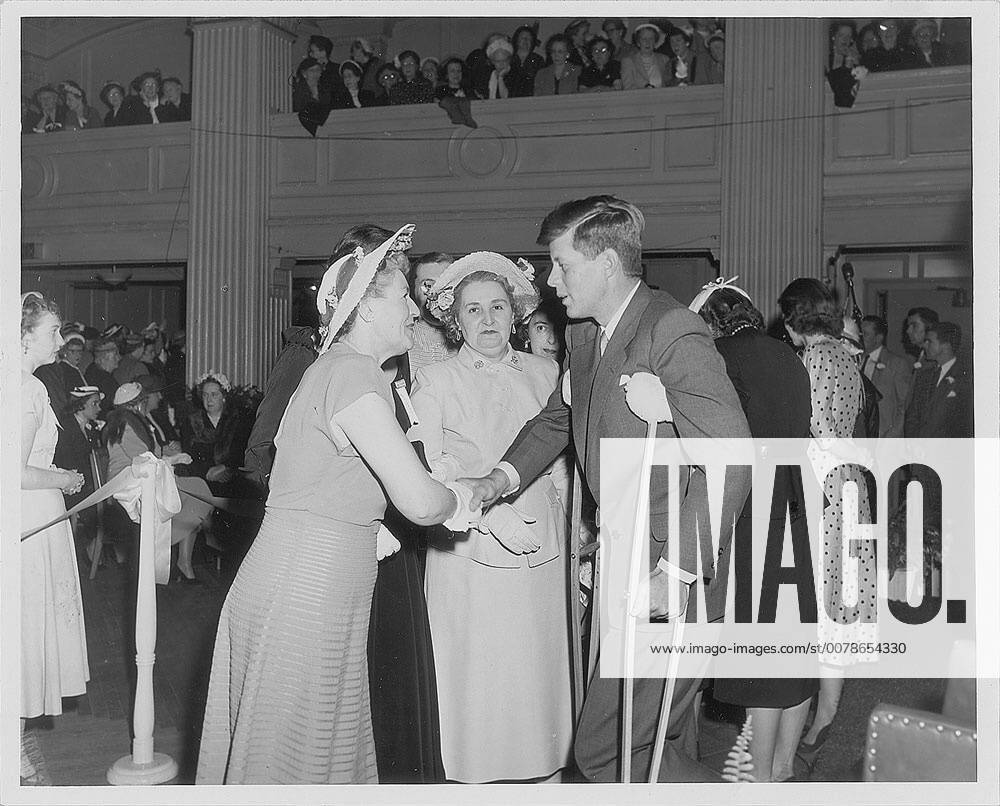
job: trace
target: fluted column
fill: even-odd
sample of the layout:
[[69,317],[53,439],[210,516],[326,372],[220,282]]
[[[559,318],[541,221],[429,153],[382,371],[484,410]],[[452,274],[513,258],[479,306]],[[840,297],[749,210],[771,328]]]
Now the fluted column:
[[270,144],[268,140],[270,114],[288,110],[290,91],[286,80],[291,72],[294,36],[286,20],[235,18],[197,18],[192,20],[193,44],[190,205],[190,236],[187,293],[187,367],[189,383],[211,367],[223,371],[236,383],[262,383],[275,352],[279,331],[290,320],[290,299],[268,248]]
[[721,271],[726,277],[736,275],[767,319],[777,311],[776,298],[791,278],[822,275],[822,208],[824,73],[825,45],[822,19],[766,19],[736,18],[728,20],[723,117],[721,212]]

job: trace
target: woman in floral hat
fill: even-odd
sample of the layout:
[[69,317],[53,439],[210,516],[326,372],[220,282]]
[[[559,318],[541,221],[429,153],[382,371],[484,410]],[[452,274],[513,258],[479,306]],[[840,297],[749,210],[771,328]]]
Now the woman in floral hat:
[[[492,507],[477,529],[433,537],[427,555],[425,586],[437,676],[442,758],[448,780],[476,783],[506,780],[545,780],[557,775],[569,761],[572,733],[568,598],[566,592],[566,519],[557,487],[546,473],[509,502]],[[524,423],[540,411],[556,387],[560,367],[550,358],[515,351],[510,344],[512,332],[539,304],[528,263],[520,267],[498,253],[477,251],[450,264],[429,292],[429,310],[443,322],[449,339],[462,344],[456,357],[419,369],[412,398],[419,422],[410,432],[411,439],[422,440],[433,476],[444,482],[483,475],[493,468]]]

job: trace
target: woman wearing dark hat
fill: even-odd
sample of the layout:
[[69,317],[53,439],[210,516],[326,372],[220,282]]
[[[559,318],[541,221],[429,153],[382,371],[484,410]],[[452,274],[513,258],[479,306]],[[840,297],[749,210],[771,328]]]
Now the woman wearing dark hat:
[[64,130],[79,130],[103,127],[103,122],[98,112],[87,104],[86,94],[76,81],[67,80],[58,85],[66,107]]
[[100,99],[108,108],[104,121],[104,127],[126,125],[126,117],[124,113],[125,89],[121,84],[112,81],[105,84],[102,88],[99,95]]
[[621,60],[621,74],[624,90],[666,87],[671,78],[670,60],[657,50],[666,40],[665,34],[659,27],[651,23],[645,23],[636,27],[633,33],[633,40],[638,50]]
[[161,122],[157,112],[160,102],[161,77],[159,71],[146,71],[136,78],[133,85],[138,94],[130,96],[125,100],[125,125],[157,124]]
[[165,386],[161,377],[151,374],[141,376],[135,380],[142,386],[147,402],[145,415],[150,429],[157,443],[163,451],[164,455],[172,455],[182,452],[180,437],[171,418],[171,411],[161,408]]
[[24,122],[23,131],[30,133],[49,133],[63,130],[65,119],[65,108],[60,104],[60,92],[50,85],[44,85],[36,90],[33,96],[34,102],[39,111],[29,113]]
[[536,26],[522,25],[515,30],[511,38],[514,51],[511,61],[512,71],[516,78],[511,89],[511,96],[516,97],[524,97],[533,95],[534,78],[538,71],[545,66],[545,60],[537,51],[539,41]]
[[[786,344],[764,334],[764,319],[745,292],[734,285],[736,278],[707,284],[688,307],[708,324],[737,393],[754,438],[808,438],[811,412],[809,375],[792,349]],[[783,781],[793,776],[793,761],[812,698],[819,688],[818,679],[758,679],[720,678],[715,681],[713,696],[720,701],[745,706],[753,719],[753,736],[750,743],[756,781]],[[785,468],[780,468],[775,478],[775,490],[782,490],[790,504],[790,528],[795,534],[806,527],[801,483]],[[735,541],[752,541],[753,513],[750,495],[736,525]]]
[[[173,464],[189,464],[191,457],[181,452],[166,454],[157,443],[147,422],[148,400],[141,385],[134,381],[123,384],[116,392],[104,429],[104,441],[108,451],[108,478],[112,478],[131,464],[133,459],[146,451]],[[178,579],[187,582],[197,582],[191,560],[192,552],[197,532],[213,510],[212,506],[190,495],[181,495],[182,510],[171,519],[171,543],[179,546],[177,559]],[[179,490],[187,489],[203,497],[211,495],[209,489],[200,478],[176,479]]]
[[479,517],[467,507],[472,490],[460,484],[441,485],[427,474],[395,419],[390,384],[380,365],[411,348],[416,310],[405,278],[391,256],[408,248],[412,226],[408,224],[366,255],[360,249],[335,261],[326,272],[316,297],[324,334],[319,358],[308,367],[289,403],[275,439],[276,452],[263,524],[231,587],[221,613],[207,697],[196,782],[200,784],[377,783],[378,778],[371,718],[366,650],[381,527],[388,499],[412,522],[464,530]]
[[78,493],[65,495],[67,510],[96,490],[91,463],[91,452],[102,447],[99,424],[100,406],[103,396],[96,387],[81,385],[71,391],[69,401],[63,411],[60,421],[61,429],[53,461],[59,466],[75,469],[84,476],[84,485]]

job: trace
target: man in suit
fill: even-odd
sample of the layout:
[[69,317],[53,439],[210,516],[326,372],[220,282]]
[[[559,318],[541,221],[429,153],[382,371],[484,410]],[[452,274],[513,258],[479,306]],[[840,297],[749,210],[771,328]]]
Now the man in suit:
[[928,361],[924,349],[924,345],[927,327],[939,321],[939,316],[934,310],[920,305],[908,311],[906,322],[906,335],[910,345],[908,351],[918,356],[913,364],[914,371],[920,369],[926,364],[933,363],[932,359]]
[[971,374],[963,361],[955,355],[961,344],[961,329],[957,324],[941,322],[927,327],[924,348],[926,355],[936,361],[936,366],[920,371],[915,381],[911,406],[907,419],[909,427],[906,437],[923,438],[968,438],[973,436],[973,388]]
[[864,316],[861,325],[866,354],[862,368],[864,374],[874,384],[881,396],[879,403],[879,437],[902,437],[907,396],[909,392],[912,370],[910,362],[905,358],[889,351],[884,345],[887,329],[886,320],[876,316]]
[[[536,478],[572,441],[588,487],[600,506],[599,447],[601,438],[642,437],[646,424],[629,410],[619,381],[623,374],[653,373],[662,381],[681,437],[749,438],[750,434],[739,400],[704,321],[666,293],[652,290],[641,280],[641,235],[645,220],[636,206],[611,196],[596,196],[563,204],[544,219],[537,243],[548,246],[553,265],[548,281],[562,301],[572,322],[566,332],[567,352],[563,382],[540,413],[525,425],[491,475],[471,481],[476,497],[488,504]],[[703,472],[690,472],[680,506],[680,568],[670,563],[665,525],[667,508],[667,468],[654,466],[651,485],[650,618],[675,618],[684,612],[691,584],[704,584],[709,621],[722,617],[711,561],[698,579],[693,520],[697,502],[707,489]],[[622,680],[597,676],[590,683],[577,732],[575,755],[580,770],[592,781],[615,782],[620,767],[619,722]],[[716,780],[689,752],[696,716],[693,705],[701,679],[678,679],[669,715],[666,752],[657,778],[666,781]],[[647,780],[664,680],[635,679],[632,768],[634,781]],[[749,489],[749,477],[727,486],[723,506],[740,512]],[[673,427],[661,422],[657,436],[674,436]],[[724,552],[733,535],[724,531],[720,542]]]

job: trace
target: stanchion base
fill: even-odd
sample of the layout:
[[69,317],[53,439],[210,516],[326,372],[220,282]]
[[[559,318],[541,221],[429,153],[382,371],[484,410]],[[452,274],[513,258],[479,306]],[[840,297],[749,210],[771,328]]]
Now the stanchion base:
[[178,765],[169,755],[161,753],[154,753],[152,762],[145,764],[135,764],[131,755],[125,756],[117,760],[107,773],[107,781],[113,785],[157,785],[171,780],[178,775]]

